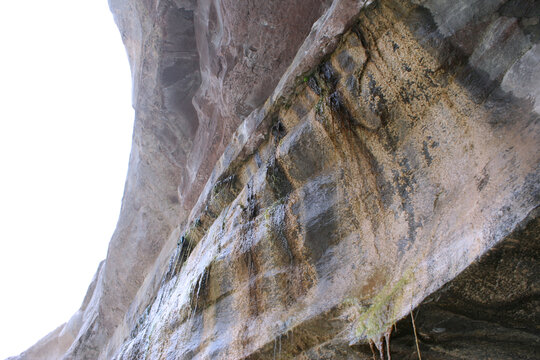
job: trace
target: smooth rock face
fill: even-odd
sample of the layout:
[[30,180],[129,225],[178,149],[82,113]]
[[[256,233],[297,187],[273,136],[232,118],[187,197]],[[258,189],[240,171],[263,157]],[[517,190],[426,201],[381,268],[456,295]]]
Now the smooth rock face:
[[[539,2],[534,0],[422,1],[287,0],[281,1],[109,0],[126,45],[133,74],[136,117],[131,157],[121,215],[107,255],[79,310],[72,319],[15,359],[272,359],[371,359],[370,345],[383,354],[387,345],[394,359],[415,358],[417,340],[424,359],[533,358],[538,351],[538,280],[537,209],[540,202],[540,107]],[[405,317],[421,302],[416,340]],[[401,319],[397,334],[390,336],[392,325]],[[493,247],[496,252],[476,260]],[[457,335],[462,332],[470,335],[466,341]]]
[[[540,220],[537,209],[529,218],[523,221],[523,225],[494,247],[478,261],[442,288],[427,298],[415,312],[415,325],[422,358],[461,359],[465,358],[484,359],[488,354],[490,359],[536,359],[540,351],[540,311],[540,279],[538,275],[540,263]],[[408,317],[397,323],[395,334],[391,340],[392,356],[399,359],[417,359],[412,319]]]

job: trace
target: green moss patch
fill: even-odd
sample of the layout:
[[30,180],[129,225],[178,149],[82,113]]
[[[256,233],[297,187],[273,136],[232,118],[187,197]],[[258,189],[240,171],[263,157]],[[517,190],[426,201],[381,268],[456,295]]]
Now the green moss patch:
[[387,284],[373,300],[372,305],[366,310],[362,312],[358,321],[355,335],[358,340],[362,339],[377,340],[398,320],[399,315],[396,311],[400,310],[405,300],[404,288],[414,280],[414,273],[412,269],[406,271],[400,279],[394,283]]

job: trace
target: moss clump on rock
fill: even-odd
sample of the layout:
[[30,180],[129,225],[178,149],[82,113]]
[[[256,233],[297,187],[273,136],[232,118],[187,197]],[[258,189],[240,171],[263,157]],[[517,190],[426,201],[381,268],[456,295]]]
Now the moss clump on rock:
[[399,315],[396,311],[401,308],[406,296],[404,292],[405,287],[414,281],[414,275],[413,268],[409,268],[397,282],[388,284],[384,287],[374,299],[372,305],[366,310],[361,313],[356,326],[355,337],[357,341],[365,339],[372,341],[378,341],[398,319]]

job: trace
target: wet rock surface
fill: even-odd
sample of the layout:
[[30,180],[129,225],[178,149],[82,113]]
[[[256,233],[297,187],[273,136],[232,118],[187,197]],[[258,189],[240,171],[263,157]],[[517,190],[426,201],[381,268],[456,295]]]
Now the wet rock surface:
[[[373,355],[405,359],[416,357],[416,341],[425,359],[514,358],[533,359],[538,351],[538,226],[540,143],[538,38],[536,32],[538,1],[339,1],[141,1],[111,0],[111,7],[124,38],[133,73],[136,116],[133,147],[120,220],[105,260],[78,313],[67,323],[16,359],[370,359]],[[409,315],[414,308],[417,334],[414,338]]]

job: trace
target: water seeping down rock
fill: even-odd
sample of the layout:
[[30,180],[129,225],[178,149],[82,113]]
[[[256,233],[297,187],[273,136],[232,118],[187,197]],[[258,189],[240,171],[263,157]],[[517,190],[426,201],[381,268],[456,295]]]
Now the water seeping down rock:
[[280,1],[186,0],[108,0],[128,52],[134,83],[133,100],[136,116],[132,151],[120,218],[105,260],[100,266],[78,313],[23,354],[9,359],[373,359],[417,359],[461,359],[537,359],[540,352],[540,259],[538,206],[540,202],[540,2],[535,0],[284,0]]

